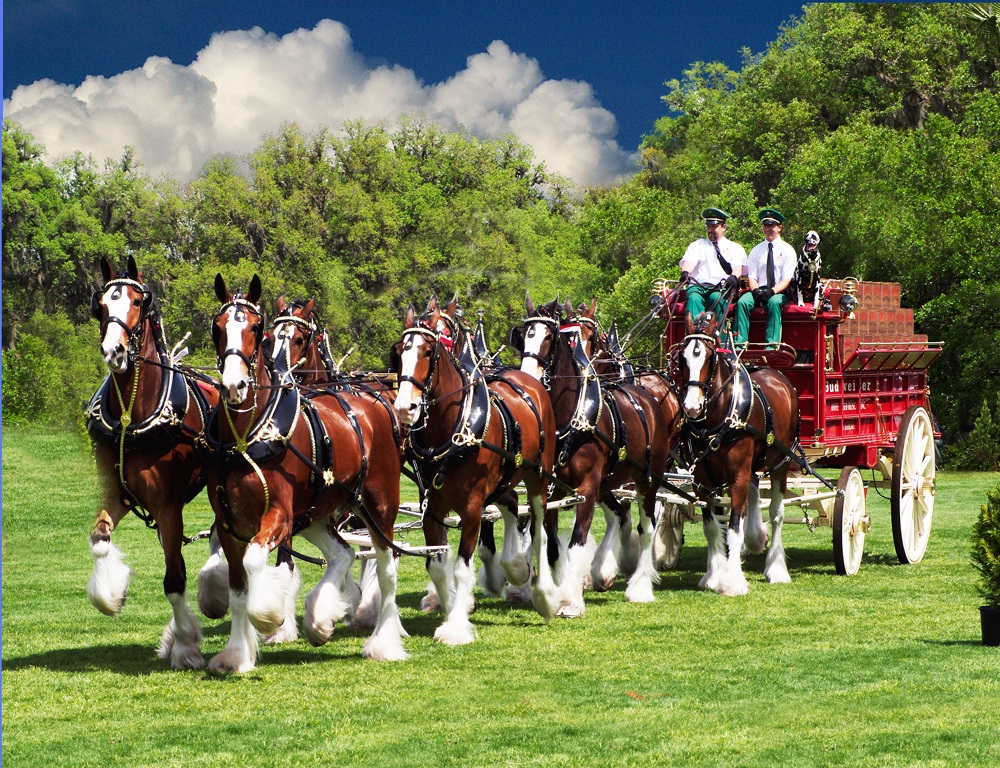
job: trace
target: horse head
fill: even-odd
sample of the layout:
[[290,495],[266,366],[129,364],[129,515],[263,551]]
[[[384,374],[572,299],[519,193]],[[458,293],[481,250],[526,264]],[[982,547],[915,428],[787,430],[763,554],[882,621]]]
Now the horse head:
[[527,316],[523,323],[511,329],[509,340],[510,345],[521,352],[521,370],[539,380],[552,352],[555,335],[558,331],[561,317],[561,308],[557,299],[537,307],[526,294],[525,305]]
[[318,329],[314,314],[315,299],[311,299],[307,302],[299,299],[293,301],[291,305],[286,304],[284,297],[280,296],[276,303],[277,314],[273,326],[273,343],[271,355],[276,370],[280,370],[282,375],[282,383],[291,383],[290,376],[294,368],[307,360],[314,347],[313,343]]
[[223,305],[213,320],[212,329],[212,338],[218,361],[218,367],[222,374],[222,384],[226,401],[235,406],[245,400],[256,377],[256,365],[266,323],[266,316],[259,303],[261,292],[261,281],[255,274],[251,282],[249,292],[246,296],[239,290],[234,294],[230,293],[221,274],[217,274],[215,281],[216,296]]
[[432,298],[427,310],[420,318],[416,317],[412,305],[408,306],[404,318],[404,330],[400,339],[390,350],[390,369],[396,373],[399,384],[394,406],[401,422],[410,427],[421,417],[425,397],[432,387],[440,333],[437,329],[441,322],[441,312],[437,304],[436,298]]
[[716,351],[715,321],[714,316],[702,322],[709,313],[701,313],[693,329],[685,338],[682,344],[681,355],[682,386],[684,394],[683,407],[685,415],[688,419],[697,420],[704,418],[707,405],[717,367],[718,355]]
[[578,329],[580,341],[583,345],[585,354],[590,358],[595,358],[598,351],[597,347],[600,339],[600,335],[596,316],[596,298],[592,298],[588,309],[586,302],[582,302],[574,312],[570,301],[567,297],[565,304],[566,316],[570,319],[566,322],[570,327],[567,331],[572,332]]
[[142,326],[152,302],[152,293],[142,284],[134,258],[129,256],[125,271],[115,276],[111,265],[106,257],[102,259],[101,267],[104,284],[100,290],[94,292],[91,302],[91,313],[101,324],[101,351],[106,365],[113,373],[123,373],[127,370],[129,354],[137,352],[141,341]]

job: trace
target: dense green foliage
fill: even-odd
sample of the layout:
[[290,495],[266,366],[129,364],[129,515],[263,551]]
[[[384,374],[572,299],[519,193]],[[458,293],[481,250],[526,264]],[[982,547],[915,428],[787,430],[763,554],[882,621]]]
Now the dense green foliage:
[[1000,484],[987,496],[987,503],[983,505],[972,529],[972,564],[980,576],[976,586],[977,591],[987,605],[1000,608]]
[[777,206],[788,218],[782,235],[797,248],[808,228],[822,232],[825,275],[899,281],[920,330],[946,346],[931,372],[934,411],[951,442],[971,427],[1000,379],[1000,270],[993,230],[1000,218],[1000,60],[994,8],[939,4],[817,4],[783,26],[765,52],[746,55],[739,73],[719,63],[694,62],[681,79],[666,82],[665,115],[643,140],[639,173],[615,188],[586,190],[576,199],[513,138],[485,142],[413,119],[394,130],[351,122],[337,134],[285,125],[247,158],[217,157],[188,185],[141,175],[129,150],[102,170],[80,155],[46,167],[39,148],[17,126],[5,124],[3,135],[3,348],[20,355],[20,337],[32,332],[33,314],[62,310],[75,325],[85,321],[99,256],[133,254],[162,304],[167,332],[175,338],[191,330],[194,355],[208,361],[206,327],[215,307],[211,279],[220,270],[231,285],[245,285],[255,271],[263,278],[266,299],[314,295],[337,350],[358,349],[349,365],[381,366],[406,304],[459,292],[468,313],[482,308],[495,347],[520,311],[526,288],[541,300],[561,292],[577,301],[596,295],[601,318],[629,325],[645,312],[651,279],[676,274],[686,244],[703,234],[697,215],[705,205],[718,205],[735,216],[727,234],[748,248],[761,238],[753,214],[760,206]]

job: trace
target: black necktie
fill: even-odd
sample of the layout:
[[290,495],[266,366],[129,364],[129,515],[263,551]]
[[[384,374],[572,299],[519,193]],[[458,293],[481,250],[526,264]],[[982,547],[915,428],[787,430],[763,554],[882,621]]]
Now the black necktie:
[[773,250],[773,243],[768,241],[768,252],[766,270],[767,288],[773,289],[775,284]]
[[713,244],[717,253],[718,259],[720,264],[727,275],[732,275],[732,269],[730,264],[723,256],[717,242],[713,241]]

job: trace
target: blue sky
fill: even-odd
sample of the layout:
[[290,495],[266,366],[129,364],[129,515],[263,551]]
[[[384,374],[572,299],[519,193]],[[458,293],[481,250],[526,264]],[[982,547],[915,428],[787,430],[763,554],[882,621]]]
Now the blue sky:
[[780,24],[801,12],[802,2],[751,3],[521,2],[325,2],[297,0],[243,3],[52,0],[7,0],[4,4],[4,113],[25,125],[55,156],[79,148],[98,157],[119,155],[124,144],[132,144],[150,172],[190,178],[212,152],[247,152],[284,119],[294,119],[309,130],[322,123],[335,127],[350,116],[391,122],[399,111],[420,114],[449,128],[462,126],[482,137],[512,131],[533,145],[540,160],[581,183],[612,183],[628,174],[640,139],[666,111],[660,100],[666,80],[679,77],[690,62],[720,60],[738,69],[743,45],[758,53],[777,37]]

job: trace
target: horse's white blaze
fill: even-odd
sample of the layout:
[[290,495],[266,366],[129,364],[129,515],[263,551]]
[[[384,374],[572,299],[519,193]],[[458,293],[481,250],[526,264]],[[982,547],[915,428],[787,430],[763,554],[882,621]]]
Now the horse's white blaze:
[[[420,392],[410,381],[402,381],[399,386],[394,405],[400,419],[405,425],[412,425],[420,417]],[[404,345],[400,358],[400,376],[413,376],[421,349],[425,341],[417,335],[412,335],[408,343]]]
[[[250,384],[250,372],[244,360],[236,355],[227,355],[223,361],[222,378],[221,385],[225,388],[228,401],[232,404],[240,403],[245,397]],[[242,349],[242,335],[249,323],[246,312],[235,307],[230,307],[227,311],[227,320],[224,333],[225,337],[224,349]]]
[[522,358],[520,370],[539,380],[543,377],[540,362],[535,358],[526,356],[526,353],[539,354],[543,343],[546,337],[544,326],[539,323],[532,323],[525,328],[524,343],[524,351]]
[[689,383],[687,387],[683,404],[686,415],[690,418],[697,417],[703,405],[704,397],[703,389],[695,384],[700,381],[701,371],[705,364],[707,357],[703,344],[697,340],[691,340],[684,349],[684,356],[689,372]]
[[[101,347],[104,360],[108,368],[118,373],[125,372],[128,362],[126,352],[128,341],[127,335],[122,325],[110,321],[107,325]],[[101,300],[108,311],[108,318],[117,318],[123,323],[127,323],[128,316],[132,301],[127,290],[120,286],[115,286],[107,290]]]

